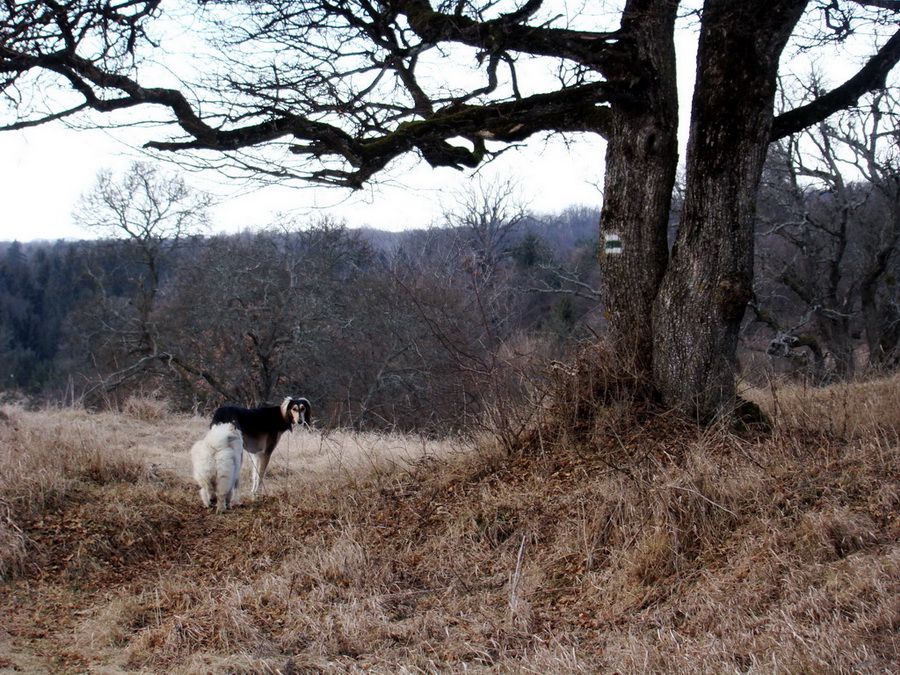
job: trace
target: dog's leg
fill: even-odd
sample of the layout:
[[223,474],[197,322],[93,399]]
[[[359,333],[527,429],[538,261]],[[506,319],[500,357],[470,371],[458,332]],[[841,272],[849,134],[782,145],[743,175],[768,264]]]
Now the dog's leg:
[[200,491],[200,497],[202,502],[206,507],[210,507],[213,505],[208,488],[206,487],[201,487],[199,493]]
[[230,508],[233,490],[233,479],[234,463],[232,457],[226,456],[217,457],[216,503],[216,513],[223,513]]
[[252,494],[257,497],[262,490],[263,481],[271,455],[272,453],[262,452],[250,454],[253,471],[253,479]]
[[217,499],[215,505],[215,509],[216,513],[222,513],[226,511],[229,506],[229,497],[227,493],[221,495],[217,495]]
[[214,450],[208,442],[209,432],[206,437],[193,445],[190,452],[193,476],[200,489],[199,496],[204,506],[211,507],[216,503],[216,484]]
[[240,494],[239,490],[240,486],[240,478],[243,454],[243,450],[242,446],[237,450],[239,450],[236,455],[236,459],[235,478],[231,501],[233,506],[240,503]]
[[259,483],[258,477],[259,473],[259,464],[258,453],[248,453],[251,466],[251,494],[256,495]]

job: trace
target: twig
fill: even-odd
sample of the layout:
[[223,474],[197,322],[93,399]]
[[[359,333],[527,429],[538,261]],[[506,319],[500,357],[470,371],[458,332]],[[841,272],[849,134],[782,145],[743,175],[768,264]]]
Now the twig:
[[511,582],[510,598],[509,605],[512,613],[515,613],[518,603],[517,590],[521,575],[521,570],[523,562],[524,547],[527,535],[528,534],[523,534],[521,542],[519,547],[516,566]]
[[666,485],[665,487],[672,489],[680,490],[692,493],[699,497],[710,504],[737,518],[738,514],[731,510],[713,501],[698,491],[692,488],[685,487],[674,485]]

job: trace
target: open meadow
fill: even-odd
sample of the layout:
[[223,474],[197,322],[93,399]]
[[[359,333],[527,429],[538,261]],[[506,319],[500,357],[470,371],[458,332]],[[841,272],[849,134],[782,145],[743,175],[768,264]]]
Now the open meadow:
[[0,407],[0,674],[49,673],[287,674],[292,673],[900,673],[900,377],[876,381],[818,389],[786,386],[748,393],[774,420],[767,430],[702,429],[648,408],[619,402],[567,422],[557,406],[522,435],[515,453],[486,437],[468,441],[315,430],[286,434],[273,459],[264,495],[220,515],[202,507],[189,471],[189,446],[205,432],[207,419],[170,413],[163,401],[134,399],[119,412],[90,412],[76,408],[29,410],[13,404]]

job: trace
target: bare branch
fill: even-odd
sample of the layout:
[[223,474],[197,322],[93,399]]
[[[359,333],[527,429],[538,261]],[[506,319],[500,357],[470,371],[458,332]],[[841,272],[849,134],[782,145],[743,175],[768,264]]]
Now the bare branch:
[[841,85],[807,104],[782,114],[775,118],[770,135],[770,140],[775,141],[814,125],[838,111],[855,105],[861,97],[868,93],[885,87],[887,75],[900,61],[900,29],[887,42],[856,74]]

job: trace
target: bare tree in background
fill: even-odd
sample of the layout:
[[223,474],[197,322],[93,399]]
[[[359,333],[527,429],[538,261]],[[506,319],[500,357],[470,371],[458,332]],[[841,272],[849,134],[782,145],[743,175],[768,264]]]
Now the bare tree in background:
[[445,207],[447,224],[456,229],[461,239],[461,245],[470,252],[472,267],[479,277],[488,280],[493,278],[510,255],[516,234],[529,214],[519,187],[513,179],[489,181],[479,177],[469,189],[458,191]]
[[869,363],[876,368],[892,367],[900,363],[900,299],[896,285],[900,269],[900,96],[900,89],[890,88],[876,93],[867,104],[849,113],[846,120],[837,120],[835,140],[849,155],[848,160],[869,187],[872,196],[860,220],[861,233],[858,244],[861,267],[859,287],[860,307]]
[[757,292],[757,315],[777,331],[770,352],[792,357],[809,347],[819,378],[829,373],[848,378],[857,371],[860,336],[864,337],[868,366],[875,368],[889,367],[896,359],[898,328],[898,298],[894,283],[900,268],[900,204],[897,145],[900,110],[895,89],[887,89],[870,96],[859,107],[821,123],[790,139],[772,155],[763,218],[759,259],[762,266]]
[[446,228],[437,228],[425,234],[427,243],[415,255],[407,254],[395,265],[394,276],[414,305],[431,338],[423,343],[437,342],[442,353],[432,358],[444,371],[443,381],[453,383],[457,401],[452,404],[461,409],[470,430],[486,424],[510,450],[540,407],[530,397],[533,392],[528,384],[535,361],[536,342],[524,337],[523,319],[527,314],[528,292],[514,254],[523,236],[522,228],[530,216],[516,181],[508,179],[491,182],[479,178],[469,189],[455,193],[447,205]]
[[181,245],[186,237],[202,233],[208,229],[208,209],[213,202],[210,196],[190,188],[180,176],[165,173],[157,166],[142,162],[134,162],[122,178],[117,179],[110,169],[99,172],[95,186],[80,198],[73,214],[74,220],[98,235],[126,242],[142,272],[132,278],[139,291],[135,304],[142,322],[146,323],[153,308],[160,283],[161,265]]
[[162,345],[155,315],[162,276],[166,267],[174,264],[175,254],[188,238],[205,231],[208,226],[207,208],[211,205],[211,197],[189,187],[180,176],[169,174],[148,163],[136,162],[119,179],[109,170],[101,171],[93,188],[81,197],[72,217],[83,226],[107,238],[116,249],[117,259],[114,268],[95,267],[89,271],[95,277],[97,288],[103,300],[101,309],[107,318],[103,322],[112,334],[90,348],[109,349],[113,352],[102,357],[118,366],[103,380],[102,389],[109,392],[130,379],[170,362],[170,357]]

